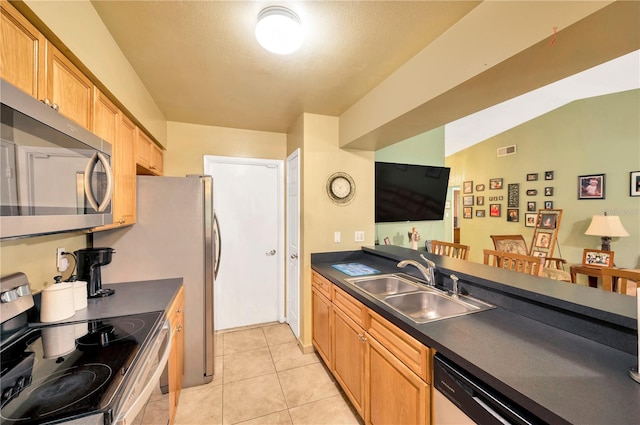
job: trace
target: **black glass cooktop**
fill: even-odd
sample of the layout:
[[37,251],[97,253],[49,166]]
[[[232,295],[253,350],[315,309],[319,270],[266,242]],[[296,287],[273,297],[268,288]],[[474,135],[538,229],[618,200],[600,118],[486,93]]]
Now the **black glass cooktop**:
[[157,328],[162,312],[154,312],[121,317],[42,327],[28,330],[24,336],[3,348],[0,355],[1,369],[0,381],[1,387],[1,404],[0,423],[7,425],[16,424],[46,424],[69,420],[101,412],[109,412],[116,393],[135,357],[149,336]]

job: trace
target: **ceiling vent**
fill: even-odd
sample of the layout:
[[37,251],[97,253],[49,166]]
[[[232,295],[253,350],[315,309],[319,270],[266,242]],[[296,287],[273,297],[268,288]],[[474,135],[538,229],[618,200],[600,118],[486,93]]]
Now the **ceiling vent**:
[[499,157],[516,154],[516,145],[511,145],[509,146],[501,147],[497,149],[497,156]]

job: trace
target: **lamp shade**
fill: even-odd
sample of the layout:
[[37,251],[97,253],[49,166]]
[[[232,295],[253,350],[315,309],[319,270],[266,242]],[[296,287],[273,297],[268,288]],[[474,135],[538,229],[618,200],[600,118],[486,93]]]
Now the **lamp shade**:
[[261,46],[272,53],[281,54],[288,54],[293,52],[301,46],[303,39],[303,31],[300,19],[297,14],[287,8],[279,6],[272,6],[264,9],[259,13],[255,31],[256,38]]
[[586,235],[614,237],[622,237],[629,236],[628,232],[624,228],[618,216],[600,215],[594,215],[588,228],[585,232]]

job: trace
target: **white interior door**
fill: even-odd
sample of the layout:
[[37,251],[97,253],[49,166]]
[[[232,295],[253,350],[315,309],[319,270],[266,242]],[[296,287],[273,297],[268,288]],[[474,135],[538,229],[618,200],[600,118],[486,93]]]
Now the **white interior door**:
[[221,238],[219,270],[214,289],[214,305],[216,329],[220,330],[250,325],[284,320],[283,279],[284,250],[282,202],[282,161],[205,156],[205,173],[213,176],[214,192],[214,208],[217,215]]
[[299,154],[300,150],[298,149],[287,158],[287,250],[286,254],[287,270],[286,279],[287,321],[295,336],[299,339],[299,289],[300,281],[299,266],[300,262],[299,257],[299,236],[300,232],[299,203]]

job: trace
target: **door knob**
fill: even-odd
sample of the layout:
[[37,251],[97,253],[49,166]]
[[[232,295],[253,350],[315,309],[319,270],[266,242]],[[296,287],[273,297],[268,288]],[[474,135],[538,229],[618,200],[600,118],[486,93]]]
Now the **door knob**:
[[273,249],[265,254],[268,256],[274,256],[276,254],[276,250],[274,249]]
[[298,257],[298,255],[297,254],[293,254],[289,257],[292,259],[297,259]]

